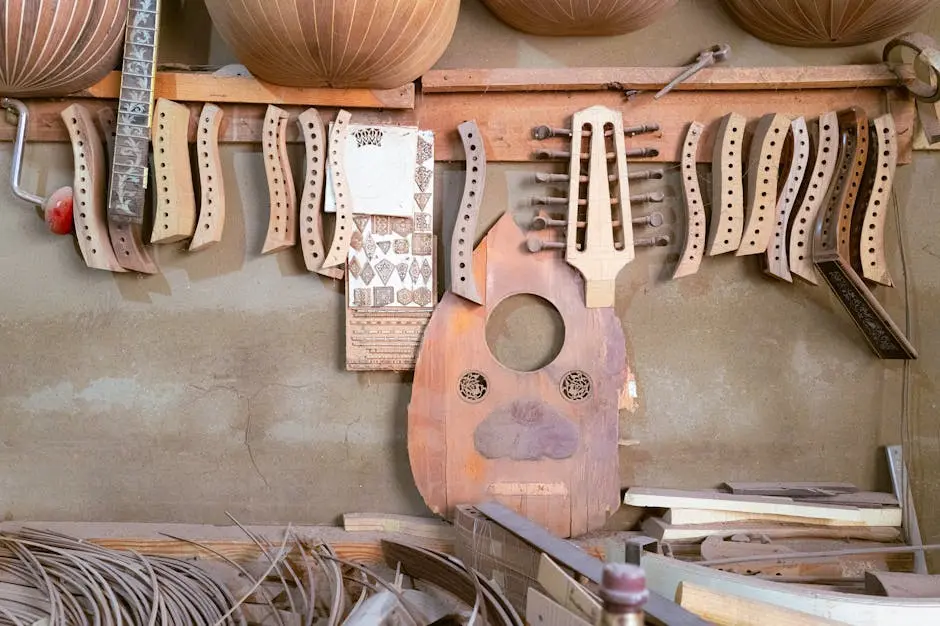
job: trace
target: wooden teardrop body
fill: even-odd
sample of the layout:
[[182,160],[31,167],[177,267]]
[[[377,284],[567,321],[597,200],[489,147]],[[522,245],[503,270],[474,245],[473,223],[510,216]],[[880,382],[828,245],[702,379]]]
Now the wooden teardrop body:
[[0,0],[0,95],[12,97],[65,95],[89,87],[115,68],[121,56],[123,38],[128,9],[128,0]]
[[727,10],[743,28],[761,39],[784,45],[809,47],[848,46],[872,42],[887,38],[900,32],[922,13],[937,4],[937,0],[724,0]]
[[[582,278],[557,252],[532,254],[525,250],[525,236],[508,213],[496,223],[473,254],[478,283],[485,280],[486,304],[479,306],[451,293],[445,294],[426,329],[417,362],[408,419],[408,449],[414,479],[426,503],[435,513],[451,517],[457,505],[496,500],[524,514],[561,537],[580,534],[603,526],[608,514],[619,507],[618,398],[626,377],[625,346],[621,324],[612,308],[586,308]],[[552,363],[534,372],[516,372],[500,364],[488,348],[486,336],[487,319],[500,302],[515,294],[533,294],[551,302],[565,323],[565,343]]]
[[643,28],[658,19],[661,13],[677,4],[678,0],[567,0],[563,2],[556,0],[481,0],[489,9],[507,24],[521,31],[538,35],[565,36],[598,35],[620,35]]
[[429,69],[443,53],[454,33],[460,0],[244,0],[238,3],[227,0],[207,0],[206,4],[217,29],[239,59],[256,77],[275,84],[298,87],[379,88],[395,88],[412,81]]

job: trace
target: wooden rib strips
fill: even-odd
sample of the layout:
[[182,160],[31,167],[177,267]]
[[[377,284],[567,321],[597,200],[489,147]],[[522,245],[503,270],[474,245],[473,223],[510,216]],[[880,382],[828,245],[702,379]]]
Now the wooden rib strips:
[[787,235],[791,213],[797,201],[809,166],[810,140],[806,123],[804,118],[798,117],[791,122],[791,157],[786,184],[776,206],[777,219],[771,240],[766,251],[765,260],[765,273],[792,283],[787,258]]
[[325,128],[321,118],[316,109],[311,108],[299,115],[298,122],[305,144],[306,154],[305,159],[306,167],[304,188],[299,202],[301,237],[301,244],[306,269],[334,279],[343,279],[344,270],[338,267],[324,268],[325,250],[322,218],[323,194],[327,154],[326,147]]
[[484,304],[477,285],[473,264],[473,248],[480,208],[484,194],[486,173],[486,156],[482,135],[474,121],[467,121],[460,125],[458,129],[466,155],[465,185],[453,233],[451,247],[451,291],[464,298],[477,304]]
[[737,250],[740,244],[744,222],[744,202],[742,160],[743,143],[746,117],[735,113],[730,113],[722,119],[715,139],[712,166],[713,183],[712,210],[708,241],[708,255],[717,255]]
[[269,220],[266,238],[262,250],[262,254],[279,252],[296,244],[296,197],[292,174],[286,151],[286,132],[289,113],[272,105],[268,107],[263,126],[263,158],[269,194]]
[[64,95],[87,87],[97,82],[115,67],[120,57],[128,6],[127,0],[4,0],[0,5],[0,93],[11,97]]
[[196,222],[196,208],[188,139],[190,109],[184,105],[162,98],[157,100],[154,111],[153,134],[153,144],[156,178],[155,182],[156,202],[154,209],[154,223],[151,244],[171,243],[192,237]]
[[683,191],[687,212],[687,225],[685,243],[676,269],[673,276],[674,279],[693,274],[697,272],[701,263],[705,245],[705,218],[703,202],[696,167],[696,156],[700,140],[705,126],[698,122],[692,122],[688,130],[682,154],[681,167],[681,173],[683,180]]
[[102,142],[91,116],[86,108],[76,103],[62,111],[62,116],[71,138],[75,170],[74,181],[74,226],[80,250],[88,267],[116,272],[125,272],[115,257],[108,233],[105,200],[105,188],[107,177]]
[[838,115],[834,112],[828,112],[820,116],[817,126],[816,141],[816,155],[809,183],[793,222],[790,232],[789,247],[789,264],[791,273],[797,275],[813,284],[818,284],[816,271],[813,264],[812,253],[814,230],[817,215],[825,200],[836,169],[838,160],[839,132]]
[[501,19],[514,28],[532,34],[561,36],[584,35],[617,35],[637,30],[652,23],[666,10],[676,5],[678,0],[529,0],[523,3],[516,0],[483,0],[484,4]]
[[199,174],[201,198],[198,221],[194,235],[190,245],[190,251],[198,251],[220,241],[222,236],[226,209],[224,183],[218,141],[223,112],[219,106],[208,102],[203,107],[197,127],[196,149]]
[[276,84],[299,87],[347,87],[394,88],[416,79],[433,65],[444,51],[453,34],[459,9],[459,0],[358,0],[352,3],[345,0],[208,0],[206,4],[216,27],[239,59],[257,77]]
[[884,231],[885,221],[897,163],[896,135],[893,119],[890,115],[885,115],[874,120],[872,124],[877,144],[871,146],[874,169],[871,178],[872,187],[863,218],[860,240],[860,264],[865,279],[887,286],[893,286],[885,258]]
[[336,221],[333,240],[328,254],[323,264],[325,268],[339,267],[346,262],[349,248],[349,235],[352,231],[352,215],[353,211],[352,196],[348,188],[344,159],[345,155],[345,146],[351,114],[344,110],[340,110],[331,128],[328,151],[332,184],[336,205]]
[[748,197],[745,227],[741,242],[736,254],[740,256],[763,253],[766,249],[773,231],[772,224],[773,214],[776,204],[779,170],[782,153],[790,122],[786,116],[778,114],[767,114],[758,123],[751,145],[748,166]]

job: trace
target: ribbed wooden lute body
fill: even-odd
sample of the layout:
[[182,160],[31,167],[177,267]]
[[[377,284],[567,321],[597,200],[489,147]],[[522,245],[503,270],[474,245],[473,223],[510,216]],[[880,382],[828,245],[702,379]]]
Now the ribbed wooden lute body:
[[847,46],[871,42],[890,37],[900,32],[922,13],[937,4],[937,0],[724,0],[726,8],[741,26],[756,36],[771,42],[785,45],[811,47],[836,46]]
[[128,0],[0,0],[0,95],[13,97],[65,95],[85,88],[95,83],[116,67],[120,58],[128,7]]
[[482,0],[485,5],[501,19],[514,28],[531,34],[561,36],[598,35],[619,35],[643,28],[658,19],[661,13],[677,4],[677,0]]
[[226,0],[207,0],[206,4],[218,30],[240,61],[258,78],[276,84],[299,87],[339,87],[394,88],[418,78],[437,61],[452,37],[459,9],[459,0],[243,0],[237,3]]

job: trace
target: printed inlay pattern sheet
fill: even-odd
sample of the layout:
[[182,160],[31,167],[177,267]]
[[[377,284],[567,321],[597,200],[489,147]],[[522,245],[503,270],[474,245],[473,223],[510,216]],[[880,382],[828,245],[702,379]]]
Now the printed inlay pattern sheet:
[[480,207],[484,193],[486,173],[486,156],[482,136],[474,121],[468,121],[457,127],[465,150],[466,160],[465,185],[453,233],[451,245],[451,290],[456,294],[474,303],[483,304],[483,299],[475,279],[472,256]]
[[744,223],[743,158],[743,145],[746,117],[735,113],[730,113],[722,119],[715,139],[712,166],[713,180],[711,218],[708,240],[708,255],[717,255],[737,250],[740,244]]
[[698,271],[704,253],[706,225],[703,201],[699,183],[696,165],[696,156],[704,127],[700,122],[692,122],[687,132],[681,159],[681,174],[683,181],[683,193],[687,214],[687,222],[685,243],[681,252],[678,265],[673,275],[674,279],[694,274]]
[[768,245],[773,231],[773,221],[776,204],[780,162],[790,122],[786,116],[779,114],[767,114],[759,121],[751,144],[747,170],[748,186],[745,226],[740,245],[736,254],[740,256],[764,253]]
[[783,192],[778,199],[776,210],[777,219],[772,237],[765,254],[765,270],[768,274],[792,283],[787,257],[787,235],[791,213],[798,199],[809,166],[810,140],[806,123],[804,118],[798,117],[791,122],[791,142],[789,170]]
[[860,226],[857,240],[852,243],[860,249],[860,265],[864,278],[886,286],[893,286],[893,282],[889,273],[885,257],[884,233],[885,221],[897,164],[897,145],[894,121],[890,115],[885,115],[873,120],[871,136],[874,142],[871,146],[871,174],[863,187],[868,195],[862,220],[856,219]]
[[[157,274],[159,270],[150,253],[149,248],[144,245],[142,233],[142,224],[130,221],[109,219],[108,227],[113,249],[117,260],[124,269],[147,274]],[[98,123],[105,142],[105,155],[113,155],[116,130],[116,121],[114,109],[104,108],[98,112]]]
[[275,253],[296,245],[297,219],[297,202],[292,173],[286,150],[286,131],[289,115],[286,111],[269,104],[263,125],[262,151],[269,194],[269,221],[266,237],[261,254]]
[[198,251],[221,241],[226,211],[224,183],[218,140],[224,110],[214,104],[208,103],[203,106],[197,127],[196,145],[201,195],[201,199],[197,226],[190,247],[190,251]]
[[789,243],[789,259],[790,271],[813,284],[817,284],[816,270],[813,264],[812,251],[814,232],[817,215],[827,199],[827,195],[833,180],[838,161],[839,139],[839,125],[837,113],[833,111],[822,114],[818,120],[816,138],[816,155],[809,183],[791,227]]
[[325,250],[322,214],[324,197],[323,188],[327,166],[325,127],[319,114],[315,109],[311,108],[299,115],[298,122],[305,145],[305,180],[302,194],[299,200],[299,210],[302,252],[307,270],[335,279],[342,279],[345,273],[342,267],[324,268]]
[[154,209],[154,222],[151,243],[170,243],[189,238],[193,235],[196,223],[196,208],[188,139],[190,109],[186,106],[160,97],[155,108],[154,141],[154,160],[156,167],[156,205]]
[[68,130],[71,140],[75,170],[73,186],[74,196],[74,228],[81,253],[88,267],[116,272],[125,271],[116,259],[109,236],[107,221],[105,198],[106,173],[102,142],[89,112],[83,105],[73,104],[62,111],[61,116]]
[[[477,278],[487,284],[485,304],[478,307],[451,293],[446,293],[428,325],[418,358],[408,416],[408,450],[413,476],[426,504],[436,513],[452,518],[457,505],[496,500],[520,512],[558,536],[567,537],[602,527],[608,515],[619,507],[618,398],[626,378],[624,335],[613,308],[586,308],[581,277],[558,256],[529,254],[525,249],[525,236],[507,211],[475,250]],[[550,301],[563,317],[566,341],[554,361],[535,372],[515,372],[497,363],[486,344],[486,321],[497,305],[507,297],[520,293],[531,293]],[[476,386],[468,398],[467,373],[485,381],[485,391]]]

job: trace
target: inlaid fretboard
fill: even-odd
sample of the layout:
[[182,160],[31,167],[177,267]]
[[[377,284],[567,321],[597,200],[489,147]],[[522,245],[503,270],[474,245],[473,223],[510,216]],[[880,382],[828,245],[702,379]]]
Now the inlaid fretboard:
[[148,154],[150,142],[152,109],[154,99],[153,86],[157,56],[160,0],[130,0],[125,40],[121,86],[108,207],[109,217],[114,220],[142,222],[148,178]]

